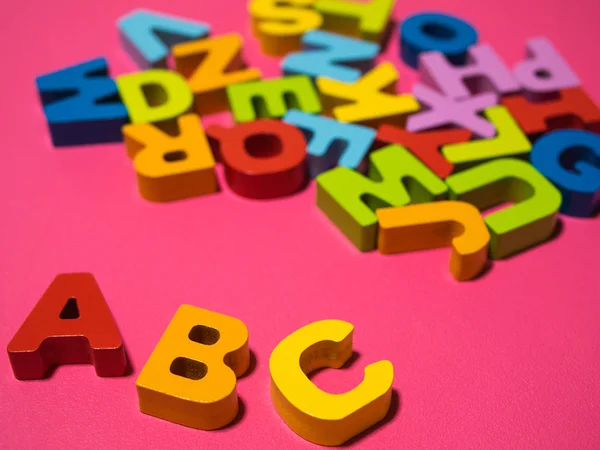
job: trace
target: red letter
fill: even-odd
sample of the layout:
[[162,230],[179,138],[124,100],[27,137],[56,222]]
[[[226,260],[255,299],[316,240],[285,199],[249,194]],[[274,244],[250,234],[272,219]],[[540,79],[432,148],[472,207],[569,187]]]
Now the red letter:
[[126,371],[126,358],[122,339],[106,302],[92,274],[85,273],[61,274],[56,277],[8,345],[7,349],[14,374],[17,379],[39,379],[44,377],[48,368],[53,365],[87,363],[93,364],[98,376],[123,376]]
[[600,109],[582,88],[572,88],[559,91],[556,99],[540,102],[531,102],[521,95],[508,96],[502,100],[502,104],[508,109],[525,133],[535,140],[544,133],[555,130],[568,128],[587,129],[596,133],[600,132]]
[[304,186],[306,179],[306,142],[302,132],[292,125],[277,120],[266,119],[238,124],[230,129],[211,125],[206,131],[216,159],[221,160],[225,167],[225,176],[230,189],[241,196],[256,199],[266,199],[282,197],[295,193]]
[[414,133],[388,124],[379,126],[376,138],[378,143],[384,143],[397,144],[403,146],[411,152],[434,173],[439,177],[444,179],[452,173],[454,168],[453,164],[446,160],[439,150],[442,145],[465,142],[469,141],[472,134],[469,130],[463,129],[455,129],[434,131]]

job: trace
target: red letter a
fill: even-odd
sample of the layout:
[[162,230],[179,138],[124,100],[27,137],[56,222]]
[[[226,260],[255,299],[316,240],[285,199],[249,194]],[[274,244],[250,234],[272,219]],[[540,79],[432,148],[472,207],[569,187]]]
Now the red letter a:
[[106,302],[92,274],[86,273],[61,274],[56,277],[8,345],[7,349],[14,374],[17,379],[39,379],[44,377],[49,367],[53,365],[87,363],[93,364],[98,376],[123,376],[126,371],[126,358],[122,339]]

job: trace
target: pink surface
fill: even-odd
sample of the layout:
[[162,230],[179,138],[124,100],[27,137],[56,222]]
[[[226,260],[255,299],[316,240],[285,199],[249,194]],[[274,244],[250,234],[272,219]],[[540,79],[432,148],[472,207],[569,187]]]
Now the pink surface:
[[[0,358],[0,448],[230,448],[281,449],[314,447],[290,431],[276,414],[269,397],[268,355],[277,343],[289,333],[310,322],[327,318],[343,319],[355,324],[355,348],[361,355],[348,371],[325,370],[314,377],[318,385],[333,392],[345,391],[360,381],[365,364],[389,358],[396,370],[394,413],[382,426],[353,443],[356,448],[387,449],[600,448],[600,368],[598,276],[599,221],[565,219],[558,239],[495,265],[477,282],[457,284],[447,271],[449,249],[394,256],[357,253],[316,207],[314,183],[293,198],[275,201],[249,202],[229,192],[161,206],[142,200],[136,190],[134,171],[121,144],[54,151],[34,87],[34,76],[97,56],[107,56],[113,75],[137,70],[119,45],[115,20],[139,5],[212,23],[213,34],[238,31],[246,37],[246,58],[269,76],[280,74],[276,60],[261,54],[256,40],[250,34],[244,0],[115,2],[22,0],[2,3],[3,89],[1,116],[3,144],[0,154],[0,256],[0,341],[4,348],[57,272],[90,271],[96,276],[126,343],[134,374],[120,379],[99,379],[91,366],[60,366],[48,381],[16,382],[6,356]],[[237,384],[244,410],[238,423],[218,432],[205,432],[182,427],[139,413],[134,381],[176,310],[184,302],[235,316],[246,322],[257,366]],[[488,1],[428,0],[418,6],[460,14],[477,26],[482,41],[491,43],[511,66],[523,56],[527,36],[547,35],[573,66],[593,99],[600,101],[597,58],[588,56],[597,53],[599,8],[596,0],[531,2],[520,0]],[[415,80],[415,72],[401,65],[401,89],[406,92]],[[398,19],[418,10],[401,1],[394,14]],[[398,63],[396,32],[384,56]]]

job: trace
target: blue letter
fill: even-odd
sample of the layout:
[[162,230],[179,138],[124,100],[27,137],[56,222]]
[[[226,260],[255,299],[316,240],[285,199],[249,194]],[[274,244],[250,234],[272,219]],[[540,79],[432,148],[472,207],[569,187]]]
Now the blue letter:
[[166,68],[166,61],[170,48],[179,43],[206,37],[209,33],[209,26],[202,23],[145,10],[139,9],[119,19],[118,24],[122,43],[126,51],[135,62],[143,69],[154,67]]
[[303,51],[289,55],[282,61],[282,69],[286,75],[299,74],[308,76],[312,78],[320,76],[344,82],[354,82],[372,67],[374,59],[379,51],[379,46],[373,43],[319,30],[311,30],[302,36]]
[[309,114],[298,110],[291,110],[283,117],[284,121],[297,127],[303,132],[308,143],[307,151],[308,155],[309,175],[313,177],[336,166],[339,160],[339,165],[353,169],[357,169],[363,160],[375,138],[375,130],[362,126],[350,123],[343,123],[333,119],[322,116]]
[[531,161],[535,168],[555,184],[562,194],[563,200],[560,210],[561,213],[571,216],[580,217],[588,217],[592,215],[600,204],[600,136],[587,131],[577,130],[560,130],[544,135],[536,141],[531,152]]
[[121,127],[127,122],[128,114],[126,109],[120,100],[116,83],[109,77],[107,63],[102,57],[41,76],[36,79],[37,87],[43,106],[54,146],[79,145],[122,141]]
[[478,38],[477,31],[468,23],[458,18],[449,15],[437,13],[421,13],[409,17],[400,24],[401,58],[410,67],[417,68],[420,52],[437,51],[443,53],[453,64],[464,64],[466,60],[466,52],[469,47],[476,43]]

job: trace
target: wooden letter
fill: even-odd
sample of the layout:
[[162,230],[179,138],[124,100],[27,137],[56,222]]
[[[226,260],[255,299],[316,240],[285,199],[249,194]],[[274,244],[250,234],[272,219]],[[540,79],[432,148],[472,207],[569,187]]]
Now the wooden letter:
[[210,27],[206,24],[149,10],[137,9],[119,19],[118,24],[120,39],[125,50],[141,69],[145,69],[158,67],[167,68],[167,58],[170,48],[174,45],[182,42],[204,38],[209,34]]
[[93,364],[98,376],[106,377],[123,376],[126,372],[126,357],[122,339],[106,302],[93,275],[88,273],[61,274],[56,277],[8,345],[7,349],[10,361],[16,378],[22,380],[40,379],[44,377],[51,366],[66,364]]
[[320,76],[346,82],[355,82],[363,73],[372,68],[374,60],[379,52],[379,46],[373,43],[359,40],[319,30],[312,30],[302,35],[303,51],[289,55],[283,60],[281,67],[286,75],[297,74],[313,77]]
[[321,13],[323,17],[323,28],[326,30],[380,43],[387,26],[395,1],[396,0],[371,0],[367,1],[339,0],[317,0],[315,4],[315,9]]
[[124,126],[123,132],[128,153],[133,162],[137,177],[139,191],[143,197],[150,201],[163,202],[210,194],[217,191],[217,183],[214,170],[215,164],[213,156],[198,116],[194,114],[188,114],[178,118],[179,134],[175,136],[165,133],[157,127],[150,124],[140,124]]
[[254,33],[260,41],[262,51],[268,55],[277,57],[285,55],[290,52],[301,50],[301,35],[310,30],[320,28],[322,24],[322,17],[318,12],[312,9],[315,0],[251,0],[249,4],[249,12],[252,17]]
[[460,170],[465,168],[474,164],[501,157],[522,156],[527,156],[531,149],[531,143],[506,108],[502,106],[494,106],[486,109],[484,113],[486,118],[496,128],[496,136],[489,139],[483,139],[466,142],[449,144],[442,147],[442,153],[445,158],[452,163]]
[[173,48],[176,70],[187,79],[195,98],[196,112],[201,115],[210,114],[230,109],[227,97],[226,87],[233,84],[261,79],[261,71],[253,68],[246,68],[241,54],[242,40],[240,34],[227,34],[211,38],[177,45]]
[[418,13],[403,19],[399,29],[400,37],[401,57],[404,63],[415,69],[418,69],[418,60],[421,53],[432,51],[437,51],[441,53],[451,62],[458,65],[466,63],[467,50],[477,42],[478,34],[475,28],[467,22],[458,17],[440,13]]
[[316,83],[325,112],[332,115],[339,121],[357,123],[374,128],[385,123],[404,127],[407,115],[418,110],[420,105],[413,96],[409,94],[396,95],[396,83],[398,79],[398,74],[394,66],[388,62],[383,62],[352,84],[321,77],[316,78]]
[[297,110],[290,110],[282,120],[299,128],[303,132],[308,143],[308,153],[309,175],[314,178],[319,174],[338,165],[358,170],[373,142],[375,137],[375,131],[369,128],[354,124],[340,122],[324,116],[308,114]]
[[355,388],[343,394],[330,394],[323,391],[313,384],[306,375],[321,367],[340,368],[353,354],[352,345],[353,327],[350,323],[338,320],[324,320],[312,323],[296,331],[280,342],[271,354],[269,365],[271,377],[271,398],[277,412],[287,425],[296,433],[306,440],[320,445],[337,446],[382,420],[390,409],[394,371],[392,364],[387,359],[366,366],[364,380]]
[[64,146],[93,144],[122,141],[121,128],[128,120],[128,111],[120,100],[117,85],[109,76],[107,61],[102,57],[46,74],[36,78],[36,83],[54,146]]
[[296,127],[280,121],[267,119],[240,124],[230,129],[212,125],[207,130],[214,151],[223,162],[225,169],[225,177],[230,188],[240,196],[256,199],[268,199],[281,197],[293,194],[304,186],[306,179],[306,144],[302,134]]
[[321,113],[321,105],[317,94],[310,79],[306,76],[289,76],[278,79],[264,80],[231,85],[227,89],[227,93],[234,118],[238,123],[252,121],[258,118],[282,118],[289,109],[298,109],[310,113]]
[[450,246],[452,247],[449,269],[456,280],[463,281],[471,279],[478,275],[484,267],[487,260],[488,246],[490,239],[490,235],[483,219],[477,208],[470,204],[456,201],[441,201],[400,207],[378,209],[376,213],[379,225],[378,249],[383,254],[401,253]]
[[136,382],[140,409],[143,413],[186,426],[204,430],[211,430],[223,427],[235,419],[238,413],[239,402],[236,390],[236,379],[247,371],[250,361],[247,326],[238,319],[189,305],[182,305],[176,313],[141,372]]
[[569,128],[586,129],[600,133],[600,109],[582,88],[571,88],[560,91],[550,100],[539,102],[531,102],[523,96],[517,95],[504,98],[501,102],[509,111],[526,134],[534,141],[543,134],[553,130]]
[[132,124],[143,123],[164,124],[191,110],[193,102],[193,95],[184,78],[177,73],[164,69],[153,69],[146,71],[124,75],[117,78],[117,84],[122,98],[129,112],[130,119]]
[[531,165],[521,160],[507,158],[490,161],[451,176],[445,180],[450,190],[450,198],[471,203],[481,210],[507,202],[514,202],[515,204],[490,214],[484,218],[491,235],[490,255],[492,259],[500,259],[526,249],[549,238],[554,230],[561,201],[561,194],[550,182]]
[[578,130],[560,130],[542,136],[535,144],[531,153],[531,163],[560,190],[563,199],[560,211],[564,214],[577,217],[590,217],[597,211],[600,204],[600,136],[590,132]]
[[467,64],[456,66],[450,63],[441,52],[428,52],[420,54],[419,63],[419,71],[423,82],[435,88],[441,93],[450,99],[462,99],[467,98],[476,93],[491,92],[500,96],[518,92],[520,85],[492,47],[487,44],[477,44],[467,49]]
[[403,147],[391,145],[370,154],[369,178],[348,168],[338,167],[323,173],[317,177],[317,205],[349,240],[362,252],[370,251],[376,248],[377,230],[377,219],[374,211],[379,208],[393,206],[403,206],[408,204],[432,201],[446,195],[447,186],[413,155]]
[[471,131],[461,129],[432,131],[428,132],[412,133],[403,129],[390,125],[383,125],[377,130],[376,145],[381,143],[396,144],[403,146],[413,153],[422,162],[439,177],[444,179],[452,173],[453,169],[453,164],[446,160],[440,153],[439,149],[442,145],[446,144],[468,142],[471,137]]

